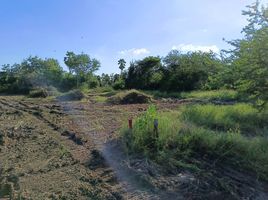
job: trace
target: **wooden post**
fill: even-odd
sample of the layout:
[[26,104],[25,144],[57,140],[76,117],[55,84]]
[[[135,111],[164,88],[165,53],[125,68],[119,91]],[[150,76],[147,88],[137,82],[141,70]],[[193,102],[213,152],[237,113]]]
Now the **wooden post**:
[[154,127],[155,139],[159,138],[158,137],[158,128],[159,122],[158,124],[158,119],[154,119]]
[[133,128],[133,126],[132,119],[129,119],[128,123],[129,121],[129,129],[132,130]]

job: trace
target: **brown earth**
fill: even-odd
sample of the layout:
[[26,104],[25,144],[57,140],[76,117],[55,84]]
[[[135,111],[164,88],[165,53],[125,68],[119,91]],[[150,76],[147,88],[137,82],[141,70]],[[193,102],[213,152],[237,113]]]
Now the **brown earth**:
[[[202,160],[207,171],[207,179],[202,176],[181,169],[171,172],[167,172],[161,167],[143,158],[128,156],[118,140],[118,130],[128,119],[136,116],[145,111],[148,105],[144,104],[120,105],[108,105],[104,103],[94,103],[89,99],[82,102],[62,102],[43,99],[30,99],[20,96],[0,96],[0,199],[8,198],[10,194],[12,199],[149,199],[264,199],[268,199],[268,187],[251,176],[225,166],[211,166],[209,161]],[[174,109],[184,102],[157,102],[158,109]]]

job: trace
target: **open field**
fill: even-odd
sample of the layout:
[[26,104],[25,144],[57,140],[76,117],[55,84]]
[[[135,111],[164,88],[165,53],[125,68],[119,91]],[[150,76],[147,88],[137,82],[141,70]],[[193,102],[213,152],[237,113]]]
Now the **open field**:
[[[108,104],[103,101],[95,102],[100,96],[94,95],[77,102],[62,102],[46,99],[31,99],[20,96],[0,96],[0,170],[1,174],[0,179],[1,188],[0,197],[7,197],[11,195],[13,199],[196,199],[225,198],[238,199],[242,198],[257,199],[266,199],[268,195],[268,187],[266,183],[258,179],[250,172],[222,164],[216,164],[206,157],[197,157],[185,165],[185,161],[173,169],[168,168],[158,164],[143,156],[128,154],[118,138],[120,129],[127,119],[139,116],[147,110],[149,104],[113,105]],[[163,101],[155,101],[159,111],[170,112],[169,116],[175,116],[169,111],[178,109],[188,101],[177,101],[172,103]],[[192,167],[194,163],[200,163],[200,170],[195,171]]]

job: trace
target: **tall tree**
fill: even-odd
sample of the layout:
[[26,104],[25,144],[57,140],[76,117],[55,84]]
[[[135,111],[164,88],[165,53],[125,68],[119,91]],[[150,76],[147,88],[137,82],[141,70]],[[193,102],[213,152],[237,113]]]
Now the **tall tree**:
[[268,100],[268,8],[260,5],[259,1],[254,2],[256,3],[246,7],[249,8],[241,14],[247,16],[248,25],[243,28],[244,38],[235,40],[228,42],[235,48],[227,52],[230,55],[233,74],[235,75],[235,83],[234,83],[240,92],[250,94],[252,98],[261,104],[259,105],[265,105]]
[[81,78],[83,76],[89,73],[93,73],[99,69],[100,67],[100,62],[96,59],[91,59],[89,55],[83,53],[79,54],[75,54],[74,52],[67,52],[65,58],[64,56],[64,61],[67,66],[68,66],[69,70],[70,73],[74,73],[76,75],[77,79],[77,87],[79,87],[79,81]]
[[124,70],[126,65],[126,61],[123,59],[119,59],[121,60],[118,60],[119,69],[121,70],[121,75],[123,71]]

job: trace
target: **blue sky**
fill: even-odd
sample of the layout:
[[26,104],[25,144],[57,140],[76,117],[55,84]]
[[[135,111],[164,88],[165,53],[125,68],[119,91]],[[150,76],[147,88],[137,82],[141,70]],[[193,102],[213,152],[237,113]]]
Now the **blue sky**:
[[[18,62],[30,55],[44,58],[51,57],[58,59],[64,67],[63,58],[67,50],[77,53],[84,52],[100,60],[102,64],[99,73],[105,72],[107,73],[118,72],[117,60],[122,57],[128,61],[142,58],[151,55],[165,56],[171,49],[192,50],[200,49],[204,51],[211,49],[216,50],[229,47],[221,38],[232,39],[241,38],[241,29],[246,23],[245,17],[240,14],[247,4],[251,4],[254,0],[140,0],[19,0],[0,0],[0,65],[8,63],[12,64]],[[268,0],[262,0],[266,4]]]

